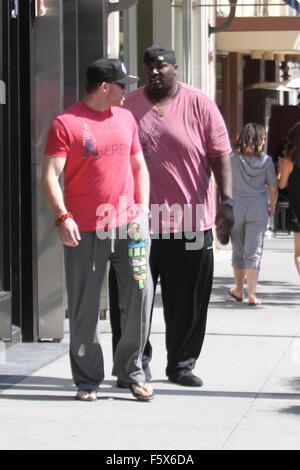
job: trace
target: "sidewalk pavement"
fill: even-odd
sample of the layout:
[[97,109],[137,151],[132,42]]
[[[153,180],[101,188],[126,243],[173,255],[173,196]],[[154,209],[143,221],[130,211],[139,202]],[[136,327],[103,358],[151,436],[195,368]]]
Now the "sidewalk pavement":
[[62,344],[17,345],[8,349],[6,362],[2,356],[0,391],[0,449],[98,449],[111,450],[170,449],[179,450],[300,449],[300,310],[299,279],[293,264],[293,242],[291,237],[281,236],[266,241],[258,294],[264,304],[259,307],[248,307],[247,303],[236,303],[227,295],[232,283],[229,247],[216,253],[215,284],[210,307],[207,335],[202,354],[195,371],[203,378],[205,385],[202,389],[181,387],[167,382],[165,375],[166,355],[164,341],[164,329],[160,295],[157,299],[151,340],[154,350],[152,369],[156,399],[150,403],[138,403],[128,391],[114,388],[115,380],[110,374],[112,361],[111,352],[111,338],[107,321],[102,323],[102,335],[107,377],[100,391],[98,403],[75,403],[67,353],[68,334]]

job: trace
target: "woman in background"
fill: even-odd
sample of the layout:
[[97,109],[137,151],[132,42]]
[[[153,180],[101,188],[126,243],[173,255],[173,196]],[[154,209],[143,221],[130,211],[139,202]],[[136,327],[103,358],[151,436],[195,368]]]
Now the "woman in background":
[[279,160],[278,171],[278,184],[280,189],[288,188],[289,211],[291,218],[290,228],[294,233],[295,259],[295,263],[297,270],[300,276],[300,121],[289,132],[288,137],[285,158]]
[[267,226],[269,215],[274,215],[278,195],[276,174],[272,159],[264,153],[265,139],[266,135],[263,126],[255,123],[249,123],[244,128],[240,135],[231,158],[233,175],[233,188],[235,225],[231,231],[232,251],[232,264],[234,273],[235,287],[229,290],[229,295],[237,301],[244,301],[244,283],[247,279],[248,301],[249,306],[256,306],[262,303],[256,296],[256,289],[258,281],[261,260],[263,251],[264,237]]

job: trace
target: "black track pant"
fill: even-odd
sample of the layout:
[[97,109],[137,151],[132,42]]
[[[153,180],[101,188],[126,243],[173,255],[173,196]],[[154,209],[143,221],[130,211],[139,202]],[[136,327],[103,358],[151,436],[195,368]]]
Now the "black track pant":
[[[167,367],[166,374],[170,377],[182,369],[193,369],[201,352],[205,335],[207,319],[207,313],[212,287],[214,258],[212,245],[213,241],[212,230],[204,232],[203,248],[196,250],[187,250],[185,245],[188,241],[184,238],[180,240],[173,237],[169,240],[161,239],[157,240],[153,239],[150,256],[150,265],[155,288],[160,277],[162,297],[166,327]],[[120,328],[120,315],[118,305],[118,298],[117,287],[113,270],[110,272],[110,314],[113,337],[113,349],[115,350],[121,335]],[[152,356],[152,348],[148,339],[143,358],[143,367],[146,371]]]

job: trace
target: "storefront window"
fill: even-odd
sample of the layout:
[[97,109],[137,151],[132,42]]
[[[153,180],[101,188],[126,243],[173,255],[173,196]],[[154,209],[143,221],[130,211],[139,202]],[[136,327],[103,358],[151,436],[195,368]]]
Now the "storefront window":
[[9,155],[8,146],[8,122],[7,83],[8,79],[7,72],[8,68],[7,63],[8,54],[7,33],[7,21],[6,21],[9,2],[1,2],[0,5],[0,292],[10,290],[10,232],[9,225],[10,221],[9,214],[9,210],[10,204],[9,199],[9,189],[10,185],[9,178],[9,158],[6,157]]
[[[3,182],[3,123],[2,108],[5,96],[5,89],[4,82],[2,82],[3,74],[3,47],[2,28],[1,26],[0,39],[0,293],[3,289]],[[2,13],[2,2],[0,8],[0,27],[1,25],[3,16]]]
[[2,178],[2,161],[3,153],[2,144],[3,140],[2,135],[2,118],[1,107],[0,109],[0,140],[1,144],[0,151],[0,190],[1,188],[0,195],[0,292],[3,291],[3,200],[2,187],[3,189]]
[[[2,214],[3,210],[2,197],[2,191],[0,194],[0,292],[3,291],[3,219]],[[2,169],[0,165],[0,183],[2,189]],[[0,155],[1,161],[2,159],[2,154],[3,156],[2,150],[1,148]],[[2,142],[2,134],[0,131],[0,138]],[[1,122],[2,120],[0,117],[0,125],[1,127]]]

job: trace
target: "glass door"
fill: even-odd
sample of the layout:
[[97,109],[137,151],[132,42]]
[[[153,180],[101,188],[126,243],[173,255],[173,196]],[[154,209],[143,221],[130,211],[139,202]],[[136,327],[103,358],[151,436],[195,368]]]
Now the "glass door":
[[[2,166],[3,158],[3,114],[2,109],[5,104],[6,98],[6,88],[5,83],[3,79],[3,42],[3,29],[1,26],[0,41],[0,292],[4,291],[3,290],[3,216],[3,183],[2,185],[3,177],[3,170]],[[1,1],[0,8],[0,15],[1,21],[3,18],[3,5]]]
[[9,42],[8,37],[9,11],[10,4],[8,0],[5,0],[0,3],[0,340],[11,340],[12,329],[11,306],[10,279],[10,207],[9,184],[10,174],[9,165],[8,122],[9,116],[7,100],[8,67],[7,63],[8,57],[8,46]]

